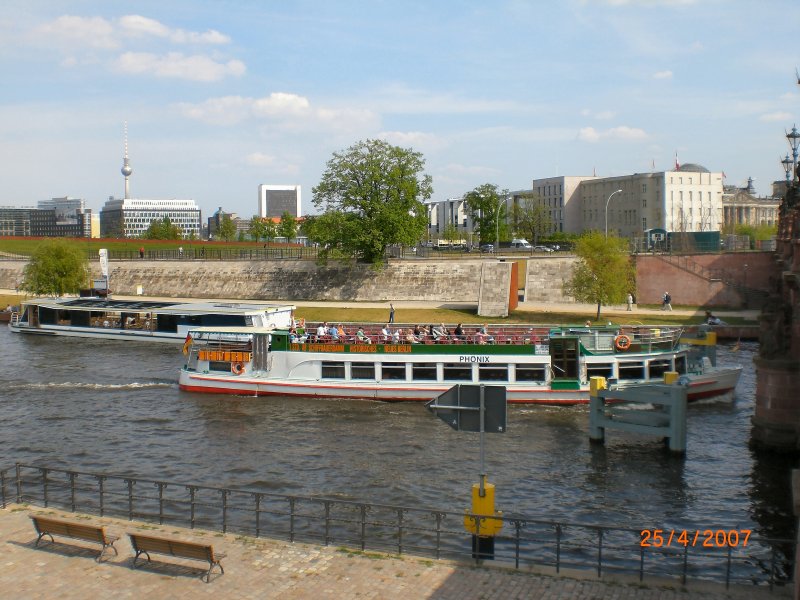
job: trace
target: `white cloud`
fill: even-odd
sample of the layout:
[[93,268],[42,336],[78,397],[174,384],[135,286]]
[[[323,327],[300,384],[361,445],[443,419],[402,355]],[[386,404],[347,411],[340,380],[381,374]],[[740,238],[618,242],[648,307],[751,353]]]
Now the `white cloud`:
[[272,166],[275,162],[275,157],[271,155],[264,154],[259,152],[255,152],[250,154],[245,157],[245,163],[252,166],[265,167]]
[[646,139],[647,135],[644,130],[637,128],[633,128],[626,126],[619,126],[602,131],[599,131],[592,127],[588,127],[580,129],[578,135],[579,140],[593,143],[602,140],[639,140]]
[[215,30],[208,30],[202,33],[170,28],[156,20],[139,15],[128,15],[121,17],[118,21],[121,33],[133,37],[153,36],[167,39],[175,43],[183,44],[187,43],[202,44],[226,44],[230,42],[230,38]]
[[653,78],[656,79],[672,79],[673,77],[673,72],[670,70],[665,70],[663,71],[659,71],[653,74]]
[[72,46],[77,44],[94,48],[111,49],[119,48],[120,43],[113,24],[102,17],[84,17],[64,15],[48,23],[43,24],[34,29],[34,33],[37,39],[44,43],[52,43],[58,46],[67,45]]
[[375,130],[379,122],[378,116],[370,110],[353,108],[315,107],[306,97],[284,92],[273,92],[268,96],[257,98],[234,96],[211,98],[199,104],[178,103],[177,108],[186,117],[217,125],[233,125],[249,119],[258,120],[271,120],[281,127],[295,131],[322,128],[331,131]]
[[123,73],[142,74],[150,74],[160,77],[178,78],[204,82],[211,82],[220,80],[227,76],[241,76],[246,70],[245,66],[241,61],[231,60],[225,63],[217,61],[207,56],[199,55],[186,56],[180,53],[172,52],[165,55],[159,55],[148,53],[125,52],[114,61],[114,66]]
[[447,145],[446,141],[437,135],[430,133],[415,131],[386,131],[378,133],[378,137],[387,141],[394,145],[405,147],[411,147],[417,150],[423,148],[428,150],[439,149]]
[[590,109],[582,109],[580,112],[581,116],[592,118],[599,120],[608,120],[613,118],[617,114],[610,110],[594,111]]
[[759,118],[760,121],[771,122],[788,122],[792,120],[793,116],[791,113],[778,111],[780,112],[774,112],[761,115]]

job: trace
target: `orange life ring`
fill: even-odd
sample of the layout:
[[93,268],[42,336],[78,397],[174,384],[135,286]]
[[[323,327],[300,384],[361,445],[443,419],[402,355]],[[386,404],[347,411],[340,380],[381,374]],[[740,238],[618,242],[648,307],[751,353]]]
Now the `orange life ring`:
[[615,348],[620,351],[627,351],[631,346],[631,338],[624,334],[620,334],[615,337],[614,342]]
[[240,375],[244,373],[245,367],[243,363],[241,362],[235,362],[237,363],[232,363],[231,368],[232,373],[236,375]]

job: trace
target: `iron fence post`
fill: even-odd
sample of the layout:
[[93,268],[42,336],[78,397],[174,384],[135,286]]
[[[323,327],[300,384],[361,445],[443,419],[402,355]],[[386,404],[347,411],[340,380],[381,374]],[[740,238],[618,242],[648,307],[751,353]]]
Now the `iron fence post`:
[[523,523],[518,520],[514,520],[515,534],[515,568],[519,570],[520,554],[520,534]]
[[730,586],[731,565],[732,559],[732,545],[728,543],[727,548],[727,556],[726,575],[726,579],[725,584],[727,590]]
[[194,530],[195,522],[195,497],[197,486],[186,486],[186,489],[189,490],[190,496],[190,528]]
[[682,583],[685,584],[687,579],[688,559],[688,543],[684,547],[684,557],[682,571]]
[[294,533],[295,515],[295,505],[296,499],[293,497],[289,497],[288,499],[290,511],[290,542],[294,542],[294,537],[295,537]]
[[42,475],[43,495],[43,499],[45,508],[48,507],[48,493],[47,476],[48,468],[39,468],[39,470]]
[[71,471],[67,471],[67,476],[70,482],[70,492],[71,508],[71,512],[76,512],[75,489],[75,481],[77,474]]
[[95,475],[96,479],[98,480],[99,498],[99,507],[100,517],[104,516],[104,482],[107,476],[103,475]]
[[127,487],[128,495],[128,516],[129,520],[133,521],[133,491],[134,481],[131,477],[127,479],[123,479]]
[[598,556],[597,571],[598,577],[601,577],[602,569],[602,554],[603,532],[603,528],[598,528]]
[[365,540],[366,530],[366,518],[367,506],[364,504],[360,504],[360,548],[364,552],[366,544]]
[[562,528],[560,523],[556,525],[556,572],[560,574],[560,560],[561,542]]
[[227,533],[227,521],[228,497],[230,493],[230,490],[226,489],[221,490],[222,502],[222,529],[223,533]]
[[398,520],[398,554],[402,555],[403,549],[403,534],[404,516],[404,512],[405,512],[403,508],[397,508]]
[[330,513],[331,501],[324,501],[325,517],[325,526],[324,543],[326,546],[329,545],[330,539],[329,535],[330,533]]
[[16,463],[15,468],[16,474],[15,472],[16,486],[16,503],[21,504],[22,492],[21,467],[20,463]]
[[258,493],[254,493],[255,503],[255,535],[257,538],[260,537],[260,506],[262,494]]
[[156,482],[154,485],[158,488],[159,504],[159,524],[163,524],[164,520],[163,505],[164,505],[163,498],[163,492],[165,487],[166,489],[167,484],[163,482]]
[[444,518],[444,514],[440,512],[436,512],[432,514],[434,514],[436,521],[436,540],[435,555],[438,560],[440,558],[441,542],[441,530],[442,522]]

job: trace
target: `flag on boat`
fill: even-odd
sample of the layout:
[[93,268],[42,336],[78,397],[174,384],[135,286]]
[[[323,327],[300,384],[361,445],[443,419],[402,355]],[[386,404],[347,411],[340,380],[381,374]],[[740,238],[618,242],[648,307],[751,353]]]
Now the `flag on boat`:
[[188,355],[190,347],[191,346],[193,342],[192,338],[190,334],[187,334],[185,341],[183,345],[182,351],[184,355]]

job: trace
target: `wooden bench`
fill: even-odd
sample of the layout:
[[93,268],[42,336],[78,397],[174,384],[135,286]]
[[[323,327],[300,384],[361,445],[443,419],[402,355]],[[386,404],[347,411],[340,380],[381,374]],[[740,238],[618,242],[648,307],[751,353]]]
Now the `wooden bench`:
[[214,552],[212,545],[206,544],[166,539],[138,534],[128,533],[131,544],[136,554],[132,565],[135,569],[137,560],[143,553],[150,562],[150,553],[154,553],[182,558],[206,561],[209,563],[209,568],[204,577],[208,584],[214,566],[219,566],[221,573],[224,574],[224,569],[221,564],[221,559],[225,557],[224,553]]
[[103,527],[64,521],[47,517],[37,516],[30,516],[38,535],[36,542],[37,547],[44,536],[48,536],[54,544],[53,534],[102,544],[102,548],[96,560],[100,561],[107,548],[113,549],[115,554],[119,554],[113,544],[120,537],[108,534]]

